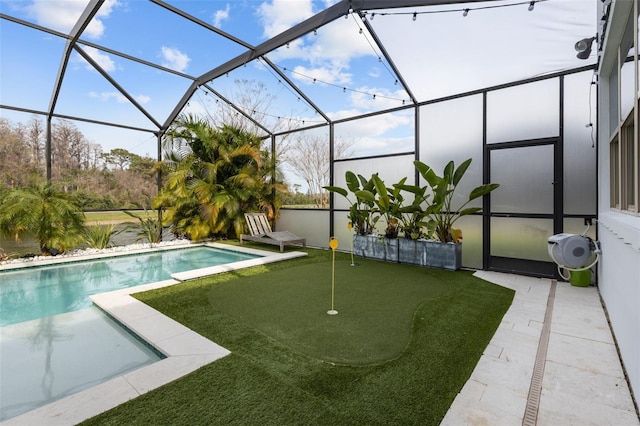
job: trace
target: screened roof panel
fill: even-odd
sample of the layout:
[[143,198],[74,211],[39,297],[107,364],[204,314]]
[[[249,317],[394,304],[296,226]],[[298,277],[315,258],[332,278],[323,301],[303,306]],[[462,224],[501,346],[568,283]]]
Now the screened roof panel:
[[[64,40],[41,31],[34,30],[27,27],[3,20],[0,26],[1,59],[0,64],[0,100],[1,104],[42,111],[46,111],[48,107],[65,44]],[[37,50],[37,58],[33,57]]]
[[[56,111],[61,114],[108,122],[114,122],[130,126],[158,130],[175,105],[175,101],[183,94],[192,81],[175,75],[122,58],[94,52],[90,49],[85,50],[95,59],[116,85],[101,74],[88,62],[77,53],[73,53],[61,88]],[[125,93],[132,97],[138,105],[154,119],[149,118],[126,97]]]
[[[429,100],[524,79],[556,71],[578,67],[595,62],[596,52],[594,48],[589,62],[577,59],[573,44],[581,39],[595,35],[596,2],[591,0],[551,0],[537,3],[530,12],[527,2],[500,1],[494,2],[471,2],[452,5],[375,11],[368,13],[370,22],[419,101]],[[464,9],[469,10],[464,17]]]
[[332,1],[269,1],[249,0],[232,2],[219,0],[205,2],[197,0],[170,0],[165,3],[176,6],[205,21],[210,22],[216,27],[228,34],[244,41],[252,46],[256,46],[290,28],[319,12],[323,10]]
[[[597,48],[586,62],[576,58],[575,41],[596,35],[596,0],[536,0],[532,11],[527,0],[476,1],[438,6],[413,6],[434,3],[438,0],[380,0],[338,1],[310,0],[190,1],[40,0],[3,0],[0,4],[2,10],[1,105],[46,111],[55,90],[56,75],[63,60],[66,39],[12,22],[18,20],[68,34],[93,5],[101,7],[80,35],[78,45],[115,81],[115,86],[93,69],[72,50],[56,108],[51,113],[156,130],[157,124],[166,125],[181,111],[210,113],[216,105],[225,104],[224,110],[242,111],[265,133],[340,120],[372,112],[378,112],[415,101],[420,102],[595,63]],[[367,135],[390,139],[411,137],[401,131],[405,119],[368,120],[383,130],[369,129]],[[263,87],[270,100],[266,108],[259,108],[249,92],[237,95],[237,80]],[[154,117],[151,119],[123,100],[118,85]],[[100,144],[111,144],[104,131],[86,136]],[[214,92],[237,104],[230,109]],[[119,52],[152,65],[144,65],[117,54]],[[2,116],[11,116],[11,110],[1,109]]]
[[[148,1],[135,1],[117,4],[106,19],[98,14],[91,22],[100,21],[103,25],[103,33],[93,41],[100,45],[185,74],[196,76],[204,73],[218,64],[226,61],[247,50],[245,47],[222,36],[207,28],[163,7]],[[202,22],[211,26],[211,18]]]
[[266,55],[282,72],[311,99],[318,108],[333,119],[343,117],[345,112],[355,115],[379,111],[399,106],[410,101],[409,96],[402,88],[397,77],[359,16],[353,13],[327,24]]
[[[305,99],[266,63],[262,60],[258,59],[235,69],[209,82],[200,89],[205,90],[212,88],[212,96],[205,99],[208,103],[215,102],[214,107],[224,106],[225,101],[231,101],[239,111],[262,123],[265,128],[272,132],[283,130],[287,130],[292,127],[300,127],[303,123],[310,124],[320,124],[326,122]],[[203,98],[199,95],[198,100]]]

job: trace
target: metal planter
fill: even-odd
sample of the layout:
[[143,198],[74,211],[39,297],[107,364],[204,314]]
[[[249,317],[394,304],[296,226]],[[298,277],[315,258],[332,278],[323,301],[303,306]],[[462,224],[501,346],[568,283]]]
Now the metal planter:
[[360,235],[353,235],[353,249],[355,255],[366,258],[391,262],[398,262],[398,239],[388,239],[383,237],[368,235],[364,236]]
[[383,237],[354,235],[353,242],[354,254],[360,257],[391,262],[396,262],[449,270],[456,270],[461,267],[462,249],[462,244],[442,243],[437,241],[402,239],[388,239]]

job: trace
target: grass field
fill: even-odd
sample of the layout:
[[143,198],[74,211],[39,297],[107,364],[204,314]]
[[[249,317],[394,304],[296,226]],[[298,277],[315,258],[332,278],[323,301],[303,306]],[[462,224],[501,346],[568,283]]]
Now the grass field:
[[363,260],[351,268],[348,254],[336,253],[335,278],[335,307],[340,313],[330,317],[331,252],[308,249],[308,257],[189,282],[135,296],[141,300],[232,351],[230,355],[178,380],[141,396],[108,412],[89,420],[86,424],[258,425],[321,424],[359,425],[438,425],[451,403],[468,378],[512,301],[513,292],[473,277],[470,271],[452,272]]
[[[137,220],[121,211],[100,211],[98,212],[85,212],[86,222],[89,223],[100,223],[104,224],[111,223],[115,223],[134,222]],[[133,213],[139,215],[141,214],[144,215],[144,211],[130,210]]]

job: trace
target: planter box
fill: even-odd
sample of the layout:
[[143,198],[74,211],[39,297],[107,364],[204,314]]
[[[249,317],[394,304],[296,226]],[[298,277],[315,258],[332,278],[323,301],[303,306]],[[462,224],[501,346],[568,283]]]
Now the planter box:
[[436,241],[422,240],[399,239],[399,250],[398,254],[399,262],[403,263],[450,270],[456,270],[460,268],[461,264],[462,248],[462,244],[455,244],[441,243]]
[[400,263],[425,266],[426,262],[425,258],[426,254],[425,244],[423,244],[424,240],[416,240],[401,238],[399,240],[398,259]]
[[424,266],[450,270],[456,270],[461,267],[462,249],[462,244],[444,243],[433,241],[424,241],[426,253],[425,257],[426,263]]
[[388,239],[383,237],[368,235],[364,236],[360,235],[353,235],[353,249],[356,256],[372,259],[393,262],[398,262],[398,239]]
[[368,236],[354,235],[353,240],[354,255],[365,258],[416,265],[449,270],[458,270],[461,266],[462,244],[441,243],[436,241],[422,240],[413,240],[401,238],[397,239],[388,239],[383,237],[367,235]]

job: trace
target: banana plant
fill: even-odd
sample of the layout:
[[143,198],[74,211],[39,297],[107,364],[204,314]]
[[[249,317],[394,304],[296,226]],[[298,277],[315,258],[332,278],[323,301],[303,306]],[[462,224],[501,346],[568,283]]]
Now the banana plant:
[[375,173],[372,178],[378,196],[373,198],[377,208],[377,214],[386,220],[385,237],[394,239],[398,237],[399,227],[399,221],[402,217],[402,213],[404,198],[402,195],[400,186],[404,185],[407,178],[403,178],[398,184],[394,184],[393,188],[388,188],[380,177]]
[[428,213],[430,209],[429,198],[431,194],[427,193],[429,186],[408,185],[404,180],[393,185],[398,190],[410,193],[412,197],[412,203],[400,206],[398,218],[400,222],[399,226],[401,231],[403,231],[405,238],[415,240],[422,238],[432,239],[435,229],[435,220],[428,220]]
[[435,233],[439,241],[459,243],[462,235],[460,230],[453,228],[454,223],[461,217],[481,211],[481,207],[473,207],[465,208],[469,202],[486,195],[498,188],[500,185],[496,183],[483,184],[473,189],[470,193],[467,200],[459,207],[454,209],[453,204],[453,197],[457,187],[472,161],[470,157],[456,168],[454,162],[450,161],[445,167],[442,176],[438,176],[432,168],[420,161],[414,161],[414,165],[431,189],[433,196],[431,203],[426,212],[431,220],[435,221]]
[[341,195],[346,198],[350,205],[349,210],[349,219],[353,229],[359,235],[368,235],[372,233],[379,216],[376,216],[377,209],[375,205],[376,194],[376,190],[373,179],[367,179],[361,175],[357,175],[350,171],[346,171],[345,177],[347,188],[335,186],[324,186],[323,188],[327,190]]

